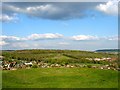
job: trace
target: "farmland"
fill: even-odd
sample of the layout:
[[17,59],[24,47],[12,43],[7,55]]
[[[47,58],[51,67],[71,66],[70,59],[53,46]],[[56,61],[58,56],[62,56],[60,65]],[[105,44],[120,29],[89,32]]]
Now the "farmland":
[[118,63],[118,54],[100,53],[93,52],[74,50],[17,50],[15,51],[3,51],[2,55],[3,57],[2,58],[3,60],[1,69],[3,69],[3,80],[2,85],[3,83],[3,88],[26,88],[24,87],[31,88],[117,88],[118,84],[118,73],[119,67],[117,63]]

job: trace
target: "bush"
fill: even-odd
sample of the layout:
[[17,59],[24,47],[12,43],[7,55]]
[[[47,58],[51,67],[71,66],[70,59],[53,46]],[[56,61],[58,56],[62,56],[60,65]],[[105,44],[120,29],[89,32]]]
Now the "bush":
[[87,65],[88,68],[91,68],[93,66],[91,65]]
[[37,65],[33,65],[32,68],[38,68],[38,66]]

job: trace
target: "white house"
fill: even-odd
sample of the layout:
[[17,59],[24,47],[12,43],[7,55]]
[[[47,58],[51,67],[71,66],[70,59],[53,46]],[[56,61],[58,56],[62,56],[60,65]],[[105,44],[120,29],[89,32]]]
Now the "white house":
[[30,63],[25,63],[25,65],[33,65],[32,62],[28,62]]

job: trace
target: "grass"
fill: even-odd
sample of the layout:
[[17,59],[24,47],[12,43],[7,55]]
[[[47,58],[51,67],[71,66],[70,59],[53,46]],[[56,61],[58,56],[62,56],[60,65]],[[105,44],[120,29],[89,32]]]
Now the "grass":
[[2,89],[2,70],[0,70],[0,89]]
[[109,70],[104,70],[88,68],[37,68],[33,69],[24,69],[13,71],[4,71],[2,72],[3,80],[2,85],[3,83],[3,88],[117,88],[118,86],[118,73],[117,71]]

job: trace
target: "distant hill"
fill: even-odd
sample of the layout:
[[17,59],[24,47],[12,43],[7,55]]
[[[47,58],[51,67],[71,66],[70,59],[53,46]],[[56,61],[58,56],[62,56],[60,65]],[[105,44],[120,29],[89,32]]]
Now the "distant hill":
[[100,50],[96,50],[96,52],[100,52],[111,53],[118,53],[120,50],[120,49],[104,49]]

